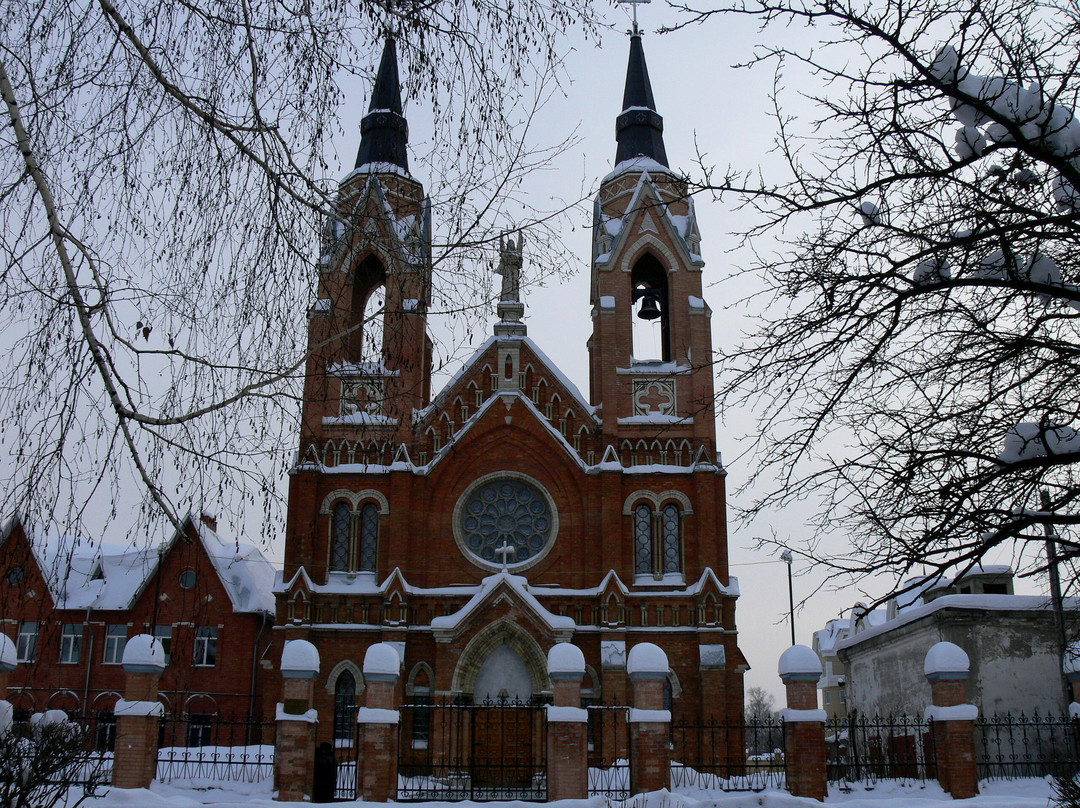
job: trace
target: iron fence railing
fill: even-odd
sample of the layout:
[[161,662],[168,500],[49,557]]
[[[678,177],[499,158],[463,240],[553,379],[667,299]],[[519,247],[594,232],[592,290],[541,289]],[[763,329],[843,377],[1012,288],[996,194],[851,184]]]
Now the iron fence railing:
[[912,781],[923,781],[936,778],[936,760],[932,727],[932,723],[917,717],[903,716],[880,716],[866,717],[855,715],[828,721],[825,726],[827,773],[828,781],[839,784],[841,790],[854,782],[871,783],[884,779]]
[[255,782],[273,778],[276,722],[261,717],[231,716],[219,714],[182,713],[165,715],[160,723],[157,774],[158,781],[214,781]]
[[1080,726],[1077,721],[1066,715],[1007,715],[979,716],[975,725],[976,763],[980,779],[999,780],[1048,776],[1066,778],[1074,777],[1080,769]]
[[671,784],[673,788],[696,788],[727,791],[756,791],[785,787],[783,722],[778,719],[765,719],[758,721],[726,721],[716,719],[693,722],[675,720],[672,725]]

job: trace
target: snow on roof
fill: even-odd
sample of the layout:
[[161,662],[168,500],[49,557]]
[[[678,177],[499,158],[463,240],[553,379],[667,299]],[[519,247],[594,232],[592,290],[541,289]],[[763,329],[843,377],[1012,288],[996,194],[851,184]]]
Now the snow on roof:
[[513,590],[532,611],[552,629],[573,629],[576,625],[572,618],[553,614],[540,603],[532,593],[527,580],[524,576],[516,575],[506,572],[500,572],[484,578],[476,592],[466,604],[452,614],[433,618],[430,624],[433,630],[453,631],[498,587],[505,586]]
[[814,632],[814,637],[821,652],[830,652],[834,650],[837,640],[849,633],[851,628],[851,620],[847,618],[836,618],[828,621],[823,629]]
[[220,579],[229,596],[235,611],[244,613],[255,612],[274,613],[275,605],[272,592],[277,571],[258,547],[253,544],[225,539],[203,522],[200,518],[189,516]]
[[653,158],[640,155],[618,163],[611,172],[601,180],[601,185],[623,174],[637,171],[646,172],[658,172],[674,176],[678,176],[677,172],[653,159]]
[[342,178],[339,184],[344,184],[356,176],[362,174],[369,174],[386,173],[395,174],[412,179],[411,174],[404,168],[393,163],[387,162],[374,162],[360,165],[356,167]]
[[[892,619],[885,621],[838,641],[836,645],[837,649],[849,648],[941,610],[952,609],[983,610],[988,612],[1005,611],[1046,611],[1052,608],[1049,598],[1041,596],[1003,595],[984,594],[980,595],[954,594],[940,597],[928,603],[909,607]],[[1065,598],[1063,606],[1069,610],[1080,610],[1080,598]]]

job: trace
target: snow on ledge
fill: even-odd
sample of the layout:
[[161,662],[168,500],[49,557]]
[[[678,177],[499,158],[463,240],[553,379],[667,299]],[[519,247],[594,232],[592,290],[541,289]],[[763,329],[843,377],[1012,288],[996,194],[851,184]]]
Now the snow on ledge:
[[822,672],[821,662],[817,654],[810,648],[804,645],[793,645],[783,652],[778,662],[778,673],[781,678],[790,677],[808,677],[819,678]]
[[627,673],[632,676],[637,673],[650,673],[666,675],[669,669],[669,662],[666,654],[660,647],[652,643],[643,642],[634,645],[629,652],[627,659]]
[[397,649],[388,643],[380,642],[369,647],[366,652],[363,665],[363,672],[365,676],[376,675],[387,675],[396,677],[400,670],[402,663]]
[[669,710],[653,710],[637,708],[631,708],[629,712],[629,723],[669,723],[671,720],[671,714]]
[[309,709],[301,714],[294,714],[285,712],[283,703],[279,701],[276,705],[276,721],[294,721],[314,724],[318,723],[318,712],[314,709]]
[[975,721],[978,717],[979,711],[977,706],[973,704],[962,704],[950,706],[938,706],[932,705],[927,707],[925,713],[926,720],[941,721]]
[[399,711],[390,709],[361,707],[357,711],[357,723],[362,724],[399,724],[400,720],[400,716]]
[[164,706],[161,702],[153,701],[128,701],[124,699],[119,699],[116,703],[113,711],[115,716],[155,716],[160,717],[164,715]]
[[582,651],[570,643],[562,642],[554,644],[548,653],[547,665],[549,674],[567,673],[572,674],[585,674],[585,660]]
[[807,709],[803,710],[790,708],[785,708],[780,711],[780,718],[786,723],[813,722],[819,722],[824,723],[827,719],[827,713],[822,709]]
[[588,713],[587,709],[578,707],[547,705],[546,709],[547,721],[550,723],[587,723],[588,719]]

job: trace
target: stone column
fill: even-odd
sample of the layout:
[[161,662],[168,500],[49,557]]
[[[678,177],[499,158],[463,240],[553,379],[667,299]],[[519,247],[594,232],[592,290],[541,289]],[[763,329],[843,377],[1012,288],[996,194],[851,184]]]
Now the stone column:
[[780,712],[784,721],[785,749],[785,764],[787,787],[791,795],[824,801],[827,791],[826,752],[824,733],[826,712],[817,707],[817,684],[822,674],[821,662],[816,653],[808,646],[794,645],[782,654],[779,661],[779,674],[786,691],[786,708]]
[[401,660],[396,649],[387,643],[378,643],[368,648],[365,657],[363,671],[366,684],[365,706],[358,709],[358,740],[360,752],[357,775],[358,800],[385,802],[396,798],[398,767],[398,735],[400,716],[395,701],[396,685],[400,674]]
[[584,654],[575,646],[566,642],[553,645],[548,655],[548,671],[554,691],[554,704],[547,708],[547,743],[548,801],[567,799],[586,799],[588,794],[588,712],[581,707],[581,684],[585,671]]
[[933,734],[937,761],[938,779],[943,789],[955,799],[966,799],[979,794],[978,789],[974,742],[974,722],[978,715],[978,707],[966,702],[969,671],[969,657],[959,646],[949,642],[938,642],[927,652],[924,665],[924,672],[932,690],[932,705],[926,709],[926,718],[933,721]]
[[119,788],[148,788],[156,776],[159,730],[164,708],[158,697],[158,684],[165,667],[165,656],[161,642],[150,635],[140,633],[127,641],[122,659],[126,679],[125,694],[115,705],[116,733],[112,780],[113,786]]
[[663,684],[669,672],[668,660],[664,651],[653,643],[637,643],[630,651],[627,658],[627,671],[631,684],[633,703],[629,718],[630,728],[630,790],[632,795],[670,788],[670,712],[663,707]]
[[314,683],[320,668],[319,653],[313,644],[305,640],[291,640],[286,642],[282,654],[280,667],[282,679],[282,702],[277,703],[274,781],[274,799],[281,801],[310,801],[313,790],[317,712],[312,706]]
[[17,650],[15,645],[7,635],[0,632],[0,737],[5,736],[10,730],[13,723],[13,705],[6,700],[8,679],[17,664]]

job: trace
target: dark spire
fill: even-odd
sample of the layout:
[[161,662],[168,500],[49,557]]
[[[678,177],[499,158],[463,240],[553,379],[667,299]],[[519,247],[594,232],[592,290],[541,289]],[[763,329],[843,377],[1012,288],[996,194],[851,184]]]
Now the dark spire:
[[356,161],[356,167],[366,164],[382,162],[395,164],[408,172],[407,153],[408,127],[402,112],[400,85],[398,74],[395,38],[391,35],[387,35],[367,115],[361,120],[361,141]]
[[635,28],[631,36],[629,57],[623,101],[623,110],[616,120],[617,149],[616,164],[640,156],[651,158],[664,166],[668,165],[663,139],[663,119],[656,111],[640,34]]

